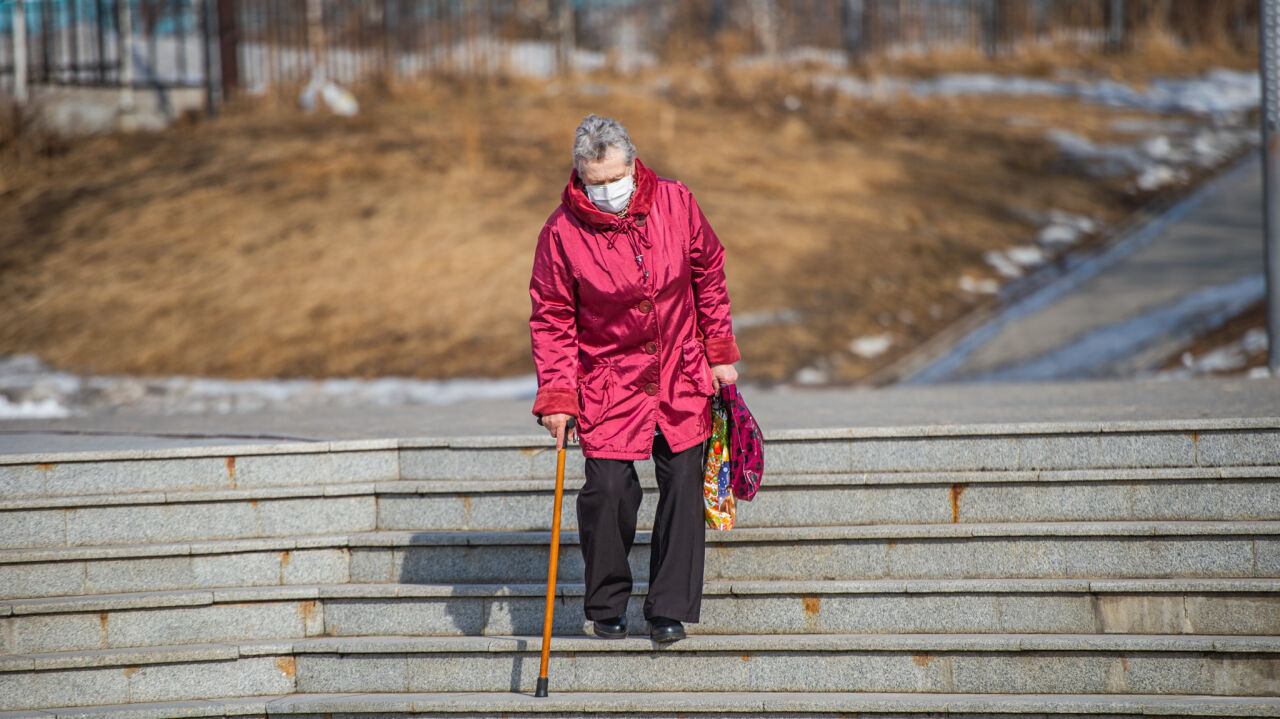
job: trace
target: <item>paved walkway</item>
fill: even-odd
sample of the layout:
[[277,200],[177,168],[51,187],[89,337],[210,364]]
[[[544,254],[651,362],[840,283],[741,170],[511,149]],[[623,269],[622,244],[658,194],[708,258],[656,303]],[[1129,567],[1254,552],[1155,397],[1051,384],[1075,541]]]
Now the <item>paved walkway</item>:
[[[1157,420],[1268,418],[1280,416],[1280,379],[1209,378],[1173,381],[1101,381],[1035,384],[900,386],[878,389],[767,389],[741,383],[742,394],[767,435],[774,430],[849,428],[857,430],[946,425],[1103,422]],[[486,400],[447,405],[423,405],[367,409],[314,410],[303,413],[271,412],[218,415],[141,416],[111,415],[81,418],[0,421],[0,454],[86,450],[132,449],[276,442],[283,438],[321,440],[513,435],[545,436],[530,413],[532,400],[510,401]]]
[[1084,266],[1015,304],[959,342],[949,353],[915,376],[915,381],[966,380],[1027,381],[1076,378],[1132,376],[1174,351],[1199,331],[1237,313],[1264,294],[1261,163],[1255,158],[1243,162],[1181,204],[1119,243],[1092,267]]

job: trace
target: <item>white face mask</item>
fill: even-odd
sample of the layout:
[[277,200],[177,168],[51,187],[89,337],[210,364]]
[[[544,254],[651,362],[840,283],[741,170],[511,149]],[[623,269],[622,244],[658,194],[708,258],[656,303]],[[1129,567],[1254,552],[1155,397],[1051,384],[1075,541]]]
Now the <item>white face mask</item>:
[[602,185],[586,185],[585,190],[588,197],[600,210],[608,213],[615,214],[625,208],[634,189],[634,179],[632,175],[628,175],[616,181]]

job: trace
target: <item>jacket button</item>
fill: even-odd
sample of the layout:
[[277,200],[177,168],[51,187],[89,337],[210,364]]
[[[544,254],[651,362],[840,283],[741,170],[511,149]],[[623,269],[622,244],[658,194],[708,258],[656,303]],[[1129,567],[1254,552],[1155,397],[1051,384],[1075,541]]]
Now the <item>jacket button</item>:
[[658,385],[651,382],[645,385],[644,390],[649,396],[655,395],[658,391]]
[[641,313],[649,313],[653,308],[652,302],[648,299],[644,299],[637,307]]
[[656,353],[658,349],[657,343],[652,341],[646,343],[645,348],[646,353],[651,355]]

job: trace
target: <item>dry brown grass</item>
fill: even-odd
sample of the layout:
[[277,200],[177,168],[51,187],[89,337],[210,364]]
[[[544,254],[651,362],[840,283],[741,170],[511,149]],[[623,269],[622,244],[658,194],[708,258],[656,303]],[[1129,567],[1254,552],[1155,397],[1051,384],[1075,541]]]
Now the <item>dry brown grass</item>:
[[[83,372],[251,377],[503,376],[533,372],[528,335],[528,282],[534,238],[566,182],[572,129],[589,111],[617,117],[628,126],[646,164],[690,185],[727,248],[727,269],[734,314],[787,308],[807,313],[803,323],[739,330],[746,380],[784,379],[821,357],[837,379],[857,380],[984,301],[956,292],[960,272],[989,275],[982,251],[1026,242],[1034,231],[1007,210],[1056,208],[1120,222],[1136,202],[1117,183],[1089,180],[1061,171],[1041,129],[1008,126],[1013,113],[1101,138],[1118,112],[1063,100],[962,100],[871,106],[810,95],[795,78],[766,73],[728,78],[687,73],[667,96],[638,90],[635,83],[610,82],[600,92],[531,83],[497,82],[483,88],[442,82],[365,94],[359,117],[306,116],[280,103],[235,109],[219,120],[157,133],[92,137],[38,158],[0,154],[7,189],[0,187],[0,352],[34,352],[56,366]],[[894,352],[873,362],[857,359],[846,348],[852,337],[882,331],[886,323],[898,339]],[[787,113],[781,99],[797,93],[802,109]]]

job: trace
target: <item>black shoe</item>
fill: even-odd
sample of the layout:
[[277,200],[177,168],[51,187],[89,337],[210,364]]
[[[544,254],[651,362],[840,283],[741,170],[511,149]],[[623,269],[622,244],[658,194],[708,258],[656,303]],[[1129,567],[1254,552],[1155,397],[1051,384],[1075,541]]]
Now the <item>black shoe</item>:
[[621,639],[627,637],[627,628],[625,614],[611,619],[593,620],[593,630],[596,635],[603,638],[612,639]]
[[663,617],[654,617],[650,619],[650,635],[652,640],[659,643],[667,643],[676,641],[685,638],[686,636],[682,623],[680,621]]

